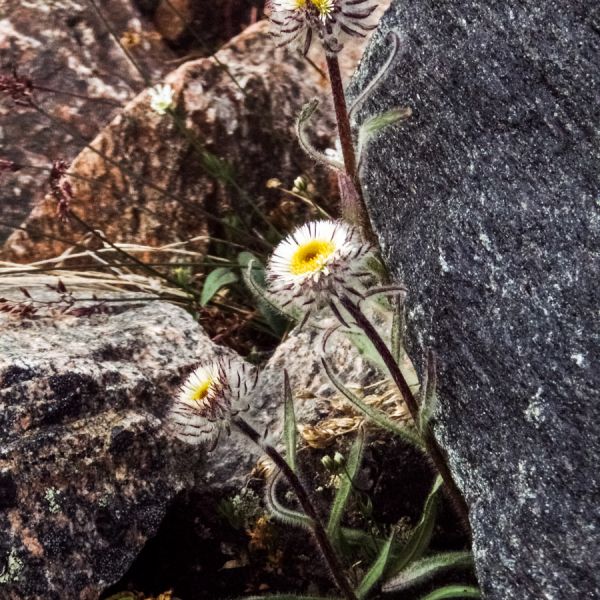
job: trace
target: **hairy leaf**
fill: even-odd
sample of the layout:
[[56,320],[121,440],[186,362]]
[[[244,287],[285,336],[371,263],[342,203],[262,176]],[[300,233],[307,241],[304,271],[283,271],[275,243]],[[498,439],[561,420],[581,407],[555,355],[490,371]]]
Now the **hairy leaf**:
[[442,480],[439,475],[435,481],[425,503],[421,519],[413,531],[402,552],[396,556],[389,566],[387,575],[392,576],[396,575],[414,561],[419,559],[428,547],[433,533],[439,501],[439,495],[442,484]]
[[295,320],[294,315],[285,312],[271,300],[268,293],[265,289],[265,276],[264,267],[256,257],[248,252],[241,252],[238,256],[238,262],[242,268],[243,280],[247,287],[257,300],[257,306],[269,326],[278,336],[282,337],[288,326],[288,320]]
[[340,543],[340,528],[341,522],[352,488],[354,480],[359,470],[362,461],[365,439],[365,432],[363,427],[361,427],[350,450],[346,464],[346,472],[342,478],[342,481],[336,493],[332,506],[327,527],[327,533],[334,546],[339,547]]
[[471,552],[449,552],[447,553],[437,554],[425,557],[413,562],[388,581],[382,587],[382,591],[387,593],[403,591],[410,587],[424,582],[447,570],[471,567],[473,563]]
[[473,586],[453,585],[450,585],[437,589],[421,599],[422,600],[444,600],[454,598],[458,598],[462,599],[467,598],[480,598],[481,596],[479,589]]
[[333,159],[315,148],[305,131],[306,127],[317,109],[319,104],[319,100],[315,98],[304,104],[297,119],[296,128],[297,137],[300,145],[307,155],[316,161],[329,166],[336,170],[344,172],[344,165],[339,161]]
[[244,596],[242,600],[342,600],[339,598],[335,598],[332,596],[303,596],[295,594],[272,594],[268,596]]
[[366,598],[369,592],[382,576],[386,569],[390,555],[390,552],[395,532],[393,532],[381,549],[379,555],[362,580],[357,590],[357,595],[360,600]]
[[397,364],[401,364],[402,358],[405,326],[404,303],[397,300],[394,307],[391,340],[391,348],[392,354]]
[[362,356],[373,366],[384,373],[389,373],[381,357],[370,340],[362,331],[343,329],[344,335],[351,341]]
[[276,496],[276,487],[282,473],[278,472],[267,481],[265,497],[267,507],[271,512],[275,518],[279,519],[282,523],[296,526],[311,530],[313,527],[313,523],[312,519],[303,513],[288,508],[280,504]]
[[284,433],[286,448],[286,459],[292,471],[296,472],[297,468],[296,463],[297,435],[297,429],[293,401],[293,397],[287,370],[284,370]]
[[211,271],[206,278],[202,290],[200,301],[202,306],[206,306],[212,299],[222,288],[238,281],[238,277],[230,268],[224,267],[218,267]]
[[412,109],[409,107],[400,107],[369,117],[360,127],[358,137],[358,155],[360,156],[363,150],[372,138],[378,133],[387,127],[408,119],[412,114]]
[[400,426],[393,421],[382,411],[369,406],[349,390],[338,380],[326,359],[322,358],[321,360],[325,371],[332,384],[341,393],[357,408],[374,422],[383,428],[387,429],[423,451],[423,443],[420,437],[410,429]]

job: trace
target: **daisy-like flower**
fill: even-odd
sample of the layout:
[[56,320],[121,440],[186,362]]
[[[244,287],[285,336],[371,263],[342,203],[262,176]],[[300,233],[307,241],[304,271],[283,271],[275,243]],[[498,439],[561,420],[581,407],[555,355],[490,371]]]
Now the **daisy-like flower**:
[[248,396],[256,384],[256,371],[247,363],[240,360],[221,358],[212,362],[200,365],[189,376],[182,386],[178,397],[168,416],[173,432],[180,440],[192,444],[209,444],[211,450],[215,447],[222,432],[229,432],[231,418],[248,408]]
[[314,308],[318,308],[331,302],[332,296],[349,294],[360,297],[361,278],[370,275],[365,266],[366,259],[373,254],[373,247],[362,238],[357,228],[340,221],[321,220],[308,223],[298,228],[278,245],[268,263],[266,276],[268,288],[274,299],[282,308],[292,306],[307,314]]
[[174,90],[170,85],[166,84],[164,85],[158,84],[149,90],[150,98],[150,106],[153,111],[160,115],[166,114],[168,110],[174,108]]
[[269,0],[270,19],[274,36],[278,39],[278,46],[290,45],[301,49],[304,54],[308,52],[313,36],[317,36],[328,54],[333,55],[338,53],[342,49],[345,38],[349,36],[365,37],[366,33],[377,26],[364,21],[375,11],[376,5],[372,0]]

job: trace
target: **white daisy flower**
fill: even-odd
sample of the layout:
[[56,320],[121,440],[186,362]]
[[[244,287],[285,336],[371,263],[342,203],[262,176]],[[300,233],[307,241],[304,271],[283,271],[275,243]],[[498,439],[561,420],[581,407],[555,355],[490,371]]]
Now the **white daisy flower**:
[[298,228],[278,245],[268,263],[266,277],[269,291],[282,308],[292,306],[306,313],[313,308],[318,308],[330,302],[332,296],[348,293],[357,296],[361,296],[361,287],[360,278],[369,275],[365,267],[366,259],[373,254],[373,247],[362,238],[357,228],[351,226],[341,221],[322,220],[309,223]]
[[160,115],[166,114],[168,110],[174,109],[174,90],[169,84],[163,85],[158,84],[149,90],[150,98],[150,106],[153,111]]
[[314,34],[319,38],[327,54],[337,54],[343,47],[343,42],[347,36],[353,36],[364,37],[369,30],[374,29],[375,25],[362,22],[370,16],[377,6],[373,0],[269,0],[268,5],[273,34],[278,40],[277,46],[290,45],[301,49],[304,54],[308,52]]
[[189,376],[182,386],[178,397],[169,414],[169,420],[174,433],[180,440],[194,445],[205,443],[214,448],[222,431],[229,432],[230,419],[241,411],[248,409],[248,395],[255,386],[257,373],[252,366],[240,360],[220,358],[210,363],[200,365]]

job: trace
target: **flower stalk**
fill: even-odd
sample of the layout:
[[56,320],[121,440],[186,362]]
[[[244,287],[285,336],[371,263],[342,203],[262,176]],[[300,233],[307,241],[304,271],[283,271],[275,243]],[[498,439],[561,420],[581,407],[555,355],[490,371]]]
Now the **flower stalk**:
[[308,493],[298,477],[290,467],[281,454],[271,445],[265,442],[261,435],[243,418],[237,416],[232,419],[232,425],[261,449],[270,458],[286,479],[294,491],[302,508],[307,516],[311,519],[311,526],[317,543],[328,565],[336,584],[347,600],[359,600],[345,574],[341,564],[333,547],[330,542],[325,529],[311,500]]
[[[343,216],[351,222],[357,222],[366,239],[374,243],[376,239],[371,226],[358,175],[356,157],[351,128],[338,58],[336,54],[326,54],[326,58],[339,137],[345,169],[349,182],[340,182],[340,193],[342,197],[342,204]],[[354,190],[344,190],[344,186],[349,183],[353,186]]]
[[[387,368],[394,382],[398,388],[415,423],[419,423],[419,406],[407,382],[390,350],[373,325],[360,309],[356,303],[346,296],[342,295],[339,298],[340,303],[348,312],[373,345]],[[444,482],[444,488],[464,526],[468,529],[468,507],[462,495],[453,478],[442,450],[434,436],[431,427],[427,426],[422,433],[426,449],[431,459]]]

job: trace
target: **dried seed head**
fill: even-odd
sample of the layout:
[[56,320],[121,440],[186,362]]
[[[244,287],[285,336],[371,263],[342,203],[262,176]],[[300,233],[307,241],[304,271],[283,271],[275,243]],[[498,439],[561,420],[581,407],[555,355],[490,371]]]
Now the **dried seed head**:
[[214,448],[222,431],[228,431],[231,418],[239,412],[248,408],[248,397],[256,383],[256,373],[250,365],[240,360],[221,358],[212,362],[201,365],[192,372],[182,386],[178,397],[169,415],[172,430],[176,436],[183,441],[194,445],[208,443]]
[[21,166],[11,160],[5,159],[0,158],[0,174],[4,172],[15,172],[20,170]]
[[29,106],[32,102],[32,95],[34,87],[33,82],[27,77],[19,75],[14,68],[10,74],[0,74],[0,94],[3,93],[9,96],[16,105]]
[[57,216],[62,222],[67,220],[71,202],[73,198],[73,192],[71,184],[68,178],[68,173],[69,163],[61,159],[53,161],[50,173],[50,190],[52,195],[56,201],[57,205]]
[[277,38],[277,46],[290,45],[301,49],[304,54],[308,53],[313,37],[317,37],[328,55],[336,54],[342,49],[345,38],[349,36],[365,37],[366,33],[376,26],[367,22],[377,5],[371,0],[270,0],[268,4],[273,35]]

